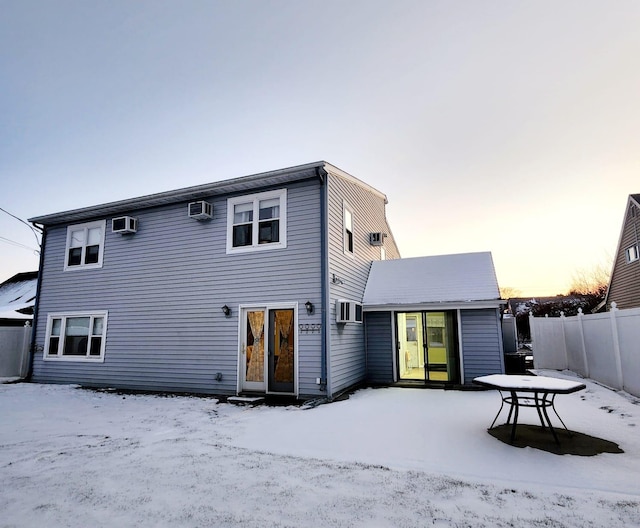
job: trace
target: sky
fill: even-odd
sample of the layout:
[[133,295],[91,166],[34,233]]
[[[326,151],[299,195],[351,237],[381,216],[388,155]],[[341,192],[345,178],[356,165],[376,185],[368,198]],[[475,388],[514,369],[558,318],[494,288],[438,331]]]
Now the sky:
[[[0,0],[0,208],[22,219],[322,160],[326,160],[388,195],[387,216],[403,257],[482,251],[492,251],[499,284],[527,297],[566,293],[575,275],[601,265],[609,268],[616,249],[628,195],[640,191],[640,4],[637,0],[599,1],[548,1],[314,0],[164,1]],[[38,267],[35,236],[26,225],[0,211],[0,280]]]
[[[640,415],[637,398],[581,378],[586,390],[556,397],[556,409],[573,434],[570,438],[551,412],[561,443],[557,449],[549,431],[540,431],[536,410],[521,408],[514,444],[508,444],[507,408],[502,409],[495,432],[486,431],[501,404],[498,391],[455,391],[394,388],[359,390],[348,399],[314,407],[274,406],[243,407],[199,397],[134,394],[79,389],[75,385],[0,384],[0,415],[7,426],[0,428],[0,504],[3,526],[132,527],[191,527],[214,526],[252,528],[296,527],[435,527],[520,528],[550,526],[567,528],[622,527],[640,526],[640,438],[637,433]],[[548,374],[578,380],[572,373],[552,371]]]

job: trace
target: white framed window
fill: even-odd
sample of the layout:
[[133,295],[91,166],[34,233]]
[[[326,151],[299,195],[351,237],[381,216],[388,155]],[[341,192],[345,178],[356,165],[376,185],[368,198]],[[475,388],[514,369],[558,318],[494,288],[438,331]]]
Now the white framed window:
[[354,254],[353,215],[353,211],[349,205],[345,202],[343,202],[343,233],[344,253],[352,255]]
[[227,199],[227,254],[264,250],[286,248],[287,218],[287,189],[278,190]]
[[102,312],[82,313],[50,314],[47,320],[46,340],[44,350],[44,360],[85,361],[104,362],[104,357],[107,322],[107,311]]
[[639,259],[640,257],[639,251],[637,245],[633,245],[625,250],[625,252],[627,263],[630,263]]
[[68,226],[67,231],[64,271],[80,269],[102,268],[104,244],[106,220]]

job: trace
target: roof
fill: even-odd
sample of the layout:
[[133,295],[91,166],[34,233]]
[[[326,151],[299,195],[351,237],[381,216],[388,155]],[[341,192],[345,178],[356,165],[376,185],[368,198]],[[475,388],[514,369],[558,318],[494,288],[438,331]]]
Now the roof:
[[30,218],[30,222],[43,225],[51,225],[86,220],[100,216],[107,216],[129,212],[133,209],[140,209],[165,205],[182,201],[192,201],[226,194],[250,192],[260,188],[282,185],[290,182],[316,178],[324,178],[329,173],[349,180],[386,200],[386,196],[376,189],[336,167],[324,161],[319,161],[312,163],[266,172],[184,188],[77,209]]
[[32,310],[35,304],[36,291],[37,285],[37,272],[28,272],[26,273],[19,273],[4,282],[0,285],[0,319],[23,320],[32,320],[32,315],[28,313],[22,313],[22,311],[28,312]]
[[497,307],[505,301],[501,301],[491,252],[480,252],[379,261],[373,261],[363,300],[364,308],[370,310],[414,307],[418,308],[427,305],[444,309],[450,309],[464,307]]

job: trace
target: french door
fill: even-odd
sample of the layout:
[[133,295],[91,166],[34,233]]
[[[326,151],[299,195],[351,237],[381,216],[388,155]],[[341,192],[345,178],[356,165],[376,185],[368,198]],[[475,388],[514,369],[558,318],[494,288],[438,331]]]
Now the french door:
[[266,307],[242,308],[240,320],[240,378],[242,391],[290,394],[295,394],[296,386],[295,380],[296,366],[297,329],[295,307]]
[[396,337],[398,376],[399,380],[409,380],[431,382],[459,382],[458,352],[456,344],[456,337],[455,312],[424,312],[408,312],[396,313]]

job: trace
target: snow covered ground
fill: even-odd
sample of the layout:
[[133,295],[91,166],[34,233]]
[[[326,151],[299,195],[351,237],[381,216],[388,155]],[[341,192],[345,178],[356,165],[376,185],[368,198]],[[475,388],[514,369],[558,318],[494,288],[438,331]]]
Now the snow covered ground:
[[[240,407],[203,397],[134,395],[84,390],[69,386],[25,384],[0,384],[0,527],[116,526],[185,527],[528,527],[640,527],[640,401],[586,381],[588,390],[558,398],[556,407],[570,429],[618,444],[624,453],[604,453],[593,456],[560,455],[533,448],[508,446],[486,431],[500,404],[497,392],[466,392],[396,388],[359,390],[347,400],[316,407]],[[536,424],[535,410],[521,410],[521,422]],[[572,377],[569,373],[546,373],[557,377]]]

